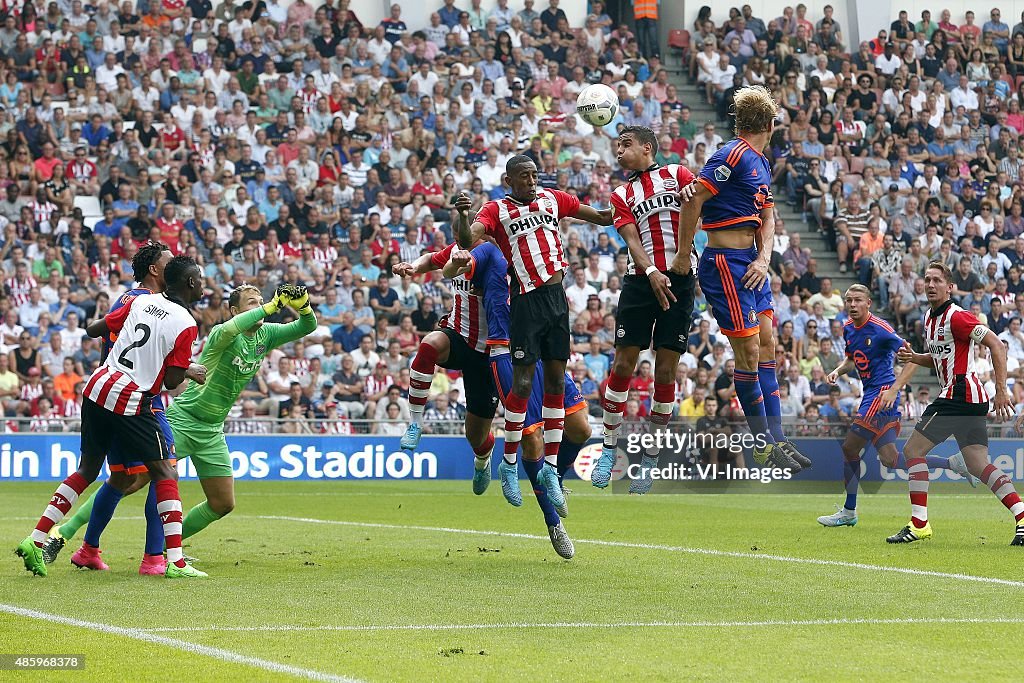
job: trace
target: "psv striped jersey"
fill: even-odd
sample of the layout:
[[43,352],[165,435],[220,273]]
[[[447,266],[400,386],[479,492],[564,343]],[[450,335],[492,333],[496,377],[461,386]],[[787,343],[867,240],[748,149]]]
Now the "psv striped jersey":
[[87,382],[84,393],[85,397],[112,412],[124,415],[136,415],[149,408],[152,397],[161,390],[166,367],[187,368],[191,362],[192,346],[196,339],[198,330],[192,315],[184,305],[161,294],[143,294],[126,301],[118,310],[108,313],[105,319],[110,330],[117,338],[104,363],[94,371]]
[[[143,287],[139,287],[130,290],[117,298],[108,313],[113,313],[119,310],[123,307],[130,301],[140,295],[153,293],[150,289]],[[104,340],[104,349],[103,353],[108,357],[117,339],[117,333],[111,331]],[[151,403],[152,409],[157,412],[162,411],[164,408],[162,393],[156,393],[152,398]]]
[[[615,227],[618,231],[628,224],[635,224],[644,250],[651,263],[661,271],[668,271],[675,257],[677,249],[677,235],[680,208],[679,191],[694,180],[693,174],[683,165],[671,164],[666,166],[656,166],[642,172],[631,174],[627,182],[616,189],[611,196]],[[635,274],[635,264],[630,253],[627,274]],[[691,253],[691,267],[696,268],[696,257]]]
[[475,220],[485,226],[487,234],[492,236],[508,261],[512,264],[518,293],[526,293],[541,286],[568,266],[559,235],[559,221],[563,218],[575,216],[581,206],[578,198],[562,191],[538,188],[536,200],[528,204],[523,204],[508,196],[500,200],[488,201],[479,212]]
[[770,189],[771,171],[769,162],[760,151],[754,149],[742,138],[734,138],[714,153],[700,172],[697,180],[709,190],[713,196],[705,202],[702,208],[702,226],[705,230],[761,227],[761,209],[774,207],[774,200]]
[[[439,327],[453,330],[463,337],[470,348],[480,352],[485,352],[488,335],[487,319],[484,313],[483,299],[478,290],[474,288],[472,280],[474,274],[472,270],[452,278],[451,284],[454,296],[453,308],[439,322]],[[449,261],[452,251],[457,247],[457,243],[452,243],[442,250],[433,254],[430,259],[434,265],[443,268]]]
[[941,388],[937,397],[969,403],[988,403],[989,397],[974,368],[973,358],[975,344],[985,337],[989,330],[973,315],[948,299],[944,304],[927,312],[924,324],[927,350],[934,360],[935,368]]

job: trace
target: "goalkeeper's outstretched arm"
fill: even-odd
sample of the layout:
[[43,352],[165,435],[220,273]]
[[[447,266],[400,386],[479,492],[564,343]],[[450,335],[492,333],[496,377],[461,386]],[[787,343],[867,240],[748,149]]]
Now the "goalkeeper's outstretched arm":
[[300,285],[285,285],[280,288],[276,297],[282,305],[286,305],[296,311],[300,315],[297,320],[284,324],[266,324],[269,335],[268,350],[297,340],[313,332],[317,326],[317,319],[309,300],[309,296],[305,287]]

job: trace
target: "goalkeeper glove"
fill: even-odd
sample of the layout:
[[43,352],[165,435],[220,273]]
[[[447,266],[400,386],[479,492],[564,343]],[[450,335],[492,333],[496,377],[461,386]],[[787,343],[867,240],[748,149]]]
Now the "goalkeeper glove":
[[278,312],[281,308],[283,304],[281,297],[280,292],[276,292],[273,298],[269,301],[263,304],[262,308],[266,316],[270,316]]
[[285,303],[296,311],[301,315],[305,315],[312,312],[308,293],[306,287],[302,285],[295,285],[285,284],[280,287],[278,291]]

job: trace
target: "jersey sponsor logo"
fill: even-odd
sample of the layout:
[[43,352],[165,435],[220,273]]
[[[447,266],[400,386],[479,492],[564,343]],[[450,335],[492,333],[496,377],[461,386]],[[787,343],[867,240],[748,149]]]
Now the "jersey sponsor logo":
[[236,355],[232,360],[232,365],[236,367],[241,374],[251,374],[256,372],[261,365],[261,361],[256,361],[252,363],[248,363]]
[[523,218],[515,220],[509,223],[508,228],[509,235],[515,235],[548,226],[555,230],[558,230],[558,221],[555,216],[544,213],[533,213]]
[[[853,360],[858,371],[863,380],[870,377],[870,361],[866,354],[862,351],[856,350],[853,355]],[[870,338],[868,342],[870,345]]]
[[458,278],[458,277],[451,280],[451,284],[452,288],[466,293],[473,293],[473,287],[471,282],[465,278]]
[[717,167],[714,172],[714,176],[717,181],[723,183],[727,181],[731,177],[732,169],[724,164]]
[[679,211],[680,207],[680,203],[678,194],[665,192],[666,193],[659,193],[637,204],[631,208],[635,221],[639,223],[642,219],[652,213],[659,212],[665,209]]
[[935,342],[929,344],[929,351],[934,355],[940,356],[948,354],[952,352],[954,348],[953,341],[943,343]]

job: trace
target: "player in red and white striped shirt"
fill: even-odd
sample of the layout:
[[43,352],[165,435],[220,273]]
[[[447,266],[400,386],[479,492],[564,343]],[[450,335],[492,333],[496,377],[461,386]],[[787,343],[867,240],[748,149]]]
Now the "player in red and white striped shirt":
[[[481,296],[472,290],[471,273],[457,275],[451,282],[454,298],[453,308],[438,322],[441,329],[429,333],[422,340],[412,361],[409,397],[410,425],[400,444],[401,448],[411,450],[417,446],[422,429],[423,416],[436,366],[463,371],[467,410],[465,423],[466,437],[478,457],[489,458],[495,442],[490,430],[498,403],[498,395],[490,368],[486,342],[488,330]],[[403,262],[394,266],[394,273],[401,277],[430,272],[445,267],[457,245],[453,243],[436,253],[425,253],[412,263]]]
[[[654,160],[659,145],[655,134],[648,128],[636,126],[621,130],[617,143],[617,161],[624,170],[632,172],[625,183],[615,190],[611,198],[615,225],[629,248],[630,261],[616,315],[615,357],[604,395],[604,446],[591,477],[593,485],[603,489],[608,485],[615,462],[618,433],[630,384],[641,350],[649,348],[653,340],[655,353],[654,388],[649,419],[652,424],[666,425],[675,407],[675,376],[680,356],[686,349],[694,303],[696,258],[692,255],[690,275],[681,275],[669,270],[676,255],[680,202],[688,200],[694,176],[688,169],[676,163],[661,167]],[[631,483],[630,492],[640,494],[648,492],[653,480],[643,475]],[[640,473],[648,472],[658,464],[657,456],[644,455]]]
[[[57,488],[33,532],[16,548],[28,571],[43,577],[47,573],[41,550],[53,525],[60,522],[83,492],[96,478],[112,447],[145,463],[156,489],[157,507],[163,522],[167,555],[166,577],[189,578],[206,576],[183,561],[181,549],[182,511],[173,456],[150,405],[151,398],[162,386],[173,390],[188,376],[199,383],[205,381],[205,369],[191,364],[191,348],[198,330],[187,306],[202,298],[204,277],[194,259],[181,256],[169,260],[164,271],[166,286],[164,294],[139,295],[116,311],[90,325],[89,332],[93,337],[117,333],[117,340],[105,361],[87,380],[82,410],[81,459],[78,469]],[[118,478],[117,487],[124,490],[134,482],[134,476],[126,474]]]
[[[924,320],[927,353],[916,353],[906,346],[896,354],[899,361],[935,369],[942,385],[938,398],[926,409],[904,448],[911,502],[911,522],[886,540],[890,543],[908,543],[932,537],[927,512],[927,499],[929,480],[926,455],[932,448],[952,435],[956,440],[970,473],[984,481],[1015,518],[1016,529],[1011,545],[1024,546],[1024,506],[1009,477],[989,462],[987,422],[989,398],[973,367],[973,354],[976,343],[987,347],[991,355],[996,390],[992,408],[998,421],[1004,421],[1011,415],[1013,404],[1007,392],[1007,362],[1006,349],[996,335],[973,316],[952,301],[952,272],[943,262],[931,262],[924,273],[926,295],[931,308]],[[1018,430],[1024,423],[1022,417],[1017,420]]]
[[562,282],[567,265],[559,233],[560,219],[574,217],[587,222],[605,226],[613,223],[611,210],[599,211],[580,203],[579,198],[560,191],[538,188],[538,168],[530,157],[516,154],[507,162],[503,182],[511,190],[505,198],[484,203],[471,225],[468,214],[473,200],[461,193],[454,203],[458,211],[457,238],[461,248],[469,249],[486,235],[492,236],[510,265],[511,289],[510,348],[513,367],[512,389],[506,398],[505,445],[504,458],[499,468],[503,491],[510,503],[519,495],[517,455],[537,361],[543,360],[544,389],[543,402],[545,464],[538,477],[556,508],[565,502],[557,477],[557,457],[564,427],[564,404],[565,368],[570,352],[568,304]]

